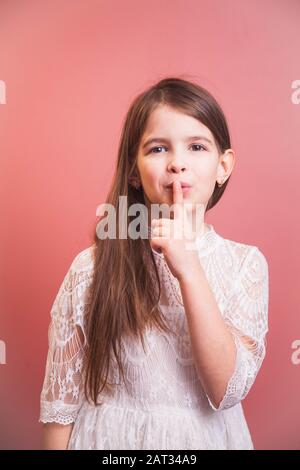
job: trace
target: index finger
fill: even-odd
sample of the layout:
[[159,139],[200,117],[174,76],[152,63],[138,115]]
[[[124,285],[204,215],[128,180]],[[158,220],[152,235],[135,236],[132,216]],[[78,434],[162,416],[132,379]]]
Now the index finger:
[[173,202],[175,206],[174,209],[174,218],[179,218],[182,216],[183,210],[183,193],[182,188],[180,182],[174,180],[173,185]]

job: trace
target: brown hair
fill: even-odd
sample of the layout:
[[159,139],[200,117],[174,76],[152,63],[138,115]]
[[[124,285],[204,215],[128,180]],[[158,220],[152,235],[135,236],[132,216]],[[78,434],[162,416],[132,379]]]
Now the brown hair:
[[[143,190],[137,189],[129,183],[136,173],[136,158],[141,140],[151,113],[159,104],[166,104],[200,121],[210,130],[214,137],[218,150],[222,153],[231,146],[226,118],[215,99],[207,90],[196,84],[181,78],[171,77],[161,80],[136,97],[128,110],[122,130],[118,151],[118,158],[114,177],[106,201],[116,209],[117,234],[116,239],[100,239],[95,229],[94,240],[95,245],[93,278],[90,288],[90,301],[86,319],[87,354],[86,359],[85,392],[87,399],[91,397],[94,404],[98,405],[97,398],[103,389],[112,390],[112,384],[108,382],[108,375],[113,354],[123,378],[124,374],[121,355],[121,340],[126,334],[134,338],[140,338],[144,347],[143,334],[146,327],[150,326],[165,331],[171,331],[158,307],[161,293],[161,287],[155,259],[148,239],[139,238],[135,240],[129,237],[122,239],[118,237],[119,223],[119,196],[127,196],[128,207],[135,203],[145,204]],[[220,199],[228,183],[229,177],[221,187],[216,184],[205,211],[215,206]],[[127,229],[131,220],[127,214]]]

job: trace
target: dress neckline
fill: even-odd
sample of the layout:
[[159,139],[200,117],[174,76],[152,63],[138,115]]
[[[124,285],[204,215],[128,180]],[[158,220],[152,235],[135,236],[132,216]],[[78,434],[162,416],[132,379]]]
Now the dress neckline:
[[[205,223],[206,231],[201,235],[196,237],[195,241],[200,257],[205,256],[213,252],[222,238],[217,234],[212,224]],[[153,253],[159,257],[164,258],[163,253],[159,253],[151,248]],[[152,229],[148,225],[148,232],[149,238],[151,237]]]

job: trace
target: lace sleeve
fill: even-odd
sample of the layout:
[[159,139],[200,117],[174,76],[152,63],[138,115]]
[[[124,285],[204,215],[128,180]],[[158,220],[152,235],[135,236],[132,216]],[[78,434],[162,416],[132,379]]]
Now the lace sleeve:
[[253,384],[260,368],[266,353],[266,334],[268,330],[269,275],[267,260],[259,249],[254,246],[249,251],[242,265],[233,290],[233,292],[228,301],[223,315],[224,319],[232,334],[236,345],[236,352],[235,369],[227,385],[226,393],[217,409],[207,396],[210,405],[215,411],[232,407],[245,398]]
[[76,256],[62,282],[51,309],[51,319],[48,331],[48,352],[46,362],[45,375],[40,398],[40,414],[39,421],[44,423],[49,422],[55,422],[61,424],[69,424],[74,422],[82,403],[83,391],[83,370],[86,341],[84,330],[84,312],[88,299],[88,288],[91,278],[88,248]]

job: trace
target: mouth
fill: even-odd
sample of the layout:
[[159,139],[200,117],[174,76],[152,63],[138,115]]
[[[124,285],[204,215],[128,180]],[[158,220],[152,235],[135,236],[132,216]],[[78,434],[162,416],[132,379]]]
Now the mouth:
[[[184,192],[185,192],[191,189],[193,187],[189,184],[184,182],[180,182],[181,187]],[[173,183],[171,183],[165,186],[165,188],[166,190],[171,191],[173,190]]]

